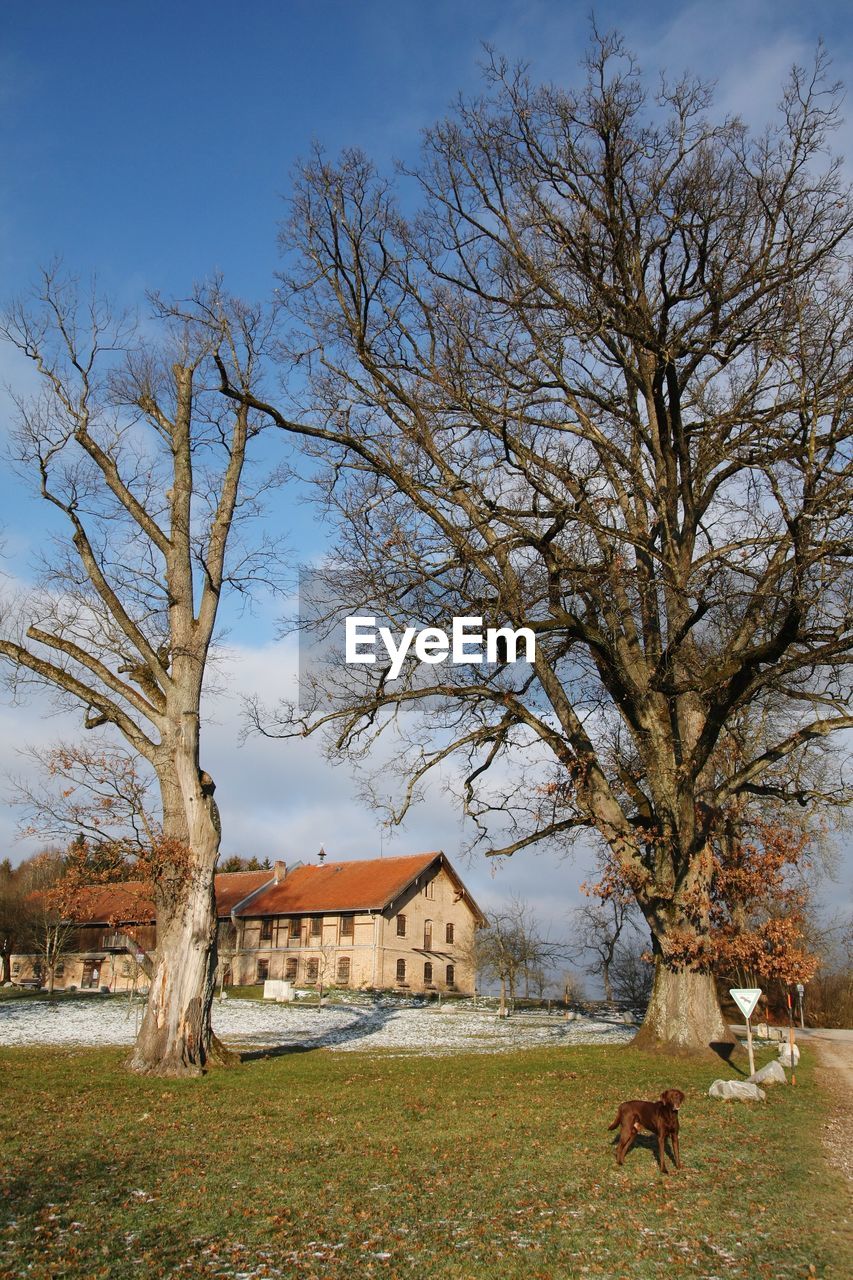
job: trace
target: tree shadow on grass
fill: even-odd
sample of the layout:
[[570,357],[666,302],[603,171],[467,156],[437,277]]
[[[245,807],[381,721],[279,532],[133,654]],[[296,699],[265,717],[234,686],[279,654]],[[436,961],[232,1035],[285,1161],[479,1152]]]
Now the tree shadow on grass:
[[[369,1035],[385,1026],[397,1010],[393,1007],[372,1006],[369,1010],[354,1020],[348,1027],[330,1028],[325,1032],[318,1026],[319,1033],[316,1037],[304,1039],[300,1042],[258,1045],[257,1047],[235,1044],[228,1046],[238,1056],[241,1062],[247,1062],[309,1052],[326,1048],[333,1049],[339,1045],[358,1040],[366,1039]],[[318,1010],[318,1015],[322,1016],[322,1010]]]
[[740,1047],[737,1042],[732,1042],[725,1041],[721,1042],[711,1042],[709,1047],[732,1071],[745,1078],[749,1074],[746,1070],[740,1066],[735,1059],[735,1055],[738,1051]]

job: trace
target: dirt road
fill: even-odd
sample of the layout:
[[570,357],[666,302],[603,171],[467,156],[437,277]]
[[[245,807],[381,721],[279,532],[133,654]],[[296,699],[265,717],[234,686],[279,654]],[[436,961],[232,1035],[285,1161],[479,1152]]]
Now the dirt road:
[[810,1031],[805,1039],[806,1046],[815,1049],[819,1065],[816,1072],[819,1084],[833,1100],[832,1114],[823,1126],[822,1139],[833,1165],[843,1171],[853,1185],[853,1032],[832,1032]]

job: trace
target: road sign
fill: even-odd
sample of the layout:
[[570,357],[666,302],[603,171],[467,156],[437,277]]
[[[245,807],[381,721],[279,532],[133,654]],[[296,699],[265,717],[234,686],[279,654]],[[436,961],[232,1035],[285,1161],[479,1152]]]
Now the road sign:
[[750,1072],[750,1076],[754,1075],[755,1069],[750,1018],[762,993],[761,989],[730,989],[729,993],[746,1019],[747,1042]]
[[730,989],[729,993],[746,1019],[749,1020],[762,993],[762,989]]

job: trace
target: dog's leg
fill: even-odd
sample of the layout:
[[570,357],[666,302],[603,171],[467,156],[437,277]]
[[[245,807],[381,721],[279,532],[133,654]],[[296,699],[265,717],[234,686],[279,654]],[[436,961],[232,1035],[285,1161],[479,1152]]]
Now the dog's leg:
[[618,1166],[623,1166],[625,1156],[633,1144],[637,1136],[633,1125],[623,1125],[617,1150],[616,1157]]
[[668,1172],[665,1162],[665,1134],[660,1127],[657,1134],[658,1140],[660,1171],[663,1174],[667,1174]]
[[682,1166],[680,1159],[679,1136],[677,1131],[672,1134],[672,1146],[674,1154],[676,1168],[680,1170]]

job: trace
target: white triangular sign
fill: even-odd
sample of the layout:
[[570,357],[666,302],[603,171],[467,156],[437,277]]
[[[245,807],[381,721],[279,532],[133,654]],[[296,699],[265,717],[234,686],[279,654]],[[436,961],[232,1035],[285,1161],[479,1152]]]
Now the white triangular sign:
[[729,993],[746,1019],[749,1019],[762,993],[762,989],[730,989]]

